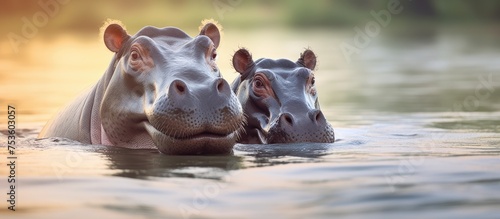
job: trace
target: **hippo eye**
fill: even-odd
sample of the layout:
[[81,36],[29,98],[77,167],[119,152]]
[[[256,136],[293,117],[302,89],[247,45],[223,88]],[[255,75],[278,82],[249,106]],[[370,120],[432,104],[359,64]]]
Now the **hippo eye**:
[[316,96],[316,90],[314,86],[315,84],[315,77],[313,76],[308,80],[310,80],[310,84],[305,86],[307,86],[308,93],[309,92],[312,96]]
[[265,85],[264,84],[260,79],[256,79],[254,82],[254,86],[257,88],[261,88]]
[[134,50],[133,50],[130,55],[131,59],[133,60],[137,60],[140,56],[138,52]]
[[217,52],[214,50],[211,56],[211,59],[214,60],[215,60],[217,56]]
[[253,79],[252,86],[253,91],[256,96],[265,98],[272,95],[272,91],[270,88],[268,83],[269,83],[268,79],[262,74],[257,73]]

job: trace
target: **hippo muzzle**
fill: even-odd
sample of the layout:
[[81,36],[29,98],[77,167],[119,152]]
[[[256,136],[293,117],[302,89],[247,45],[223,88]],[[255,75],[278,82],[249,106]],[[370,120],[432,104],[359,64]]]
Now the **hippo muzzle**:
[[193,152],[204,154],[223,154],[231,151],[232,147],[236,142],[237,135],[243,120],[242,111],[240,104],[232,93],[228,84],[225,80],[219,78],[203,84],[190,85],[182,80],[176,79],[170,85],[167,93],[161,96],[155,101],[153,105],[146,113],[148,120],[145,127],[160,151],[167,154],[193,154]]
[[232,88],[242,104],[243,110],[247,117],[247,122],[245,126],[245,132],[241,135],[240,143],[259,143],[263,144],[307,142],[330,143],[335,142],[334,130],[320,110],[313,71],[316,64],[316,55],[310,50],[306,50],[296,63],[285,59],[274,60],[262,58],[254,62],[249,52],[245,49],[240,49],[233,57],[233,66],[240,75],[232,84]]
[[[334,141],[334,131],[330,124],[329,124],[321,111],[316,109],[307,109],[303,110],[296,110],[280,113],[278,117],[271,122],[266,136],[268,144],[277,143],[314,142],[330,143]],[[288,103],[292,105],[298,105],[296,104]]]

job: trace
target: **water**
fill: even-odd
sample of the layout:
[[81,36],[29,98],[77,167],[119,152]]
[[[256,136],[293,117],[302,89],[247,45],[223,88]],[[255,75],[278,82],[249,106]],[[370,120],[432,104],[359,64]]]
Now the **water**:
[[[2,218],[265,218],[418,218],[498,218],[500,201],[500,52],[499,33],[484,27],[473,33],[455,29],[433,29],[418,37],[385,34],[377,38],[348,64],[336,45],[352,36],[349,31],[313,31],[304,33],[270,30],[248,33],[227,31],[220,52],[219,65],[230,82],[235,76],[228,62],[236,47],[245,45],[256,58],[264,56],[296,59],[304,47],[310,46],[319,56],[319,69],[316,75],[322,109],[334,127],[338,141],[333,144],[236,145],[232,156],[165,156],[154,150],[135,150],[84,144],[60,138],[35,139],[43,124],[57,109],[99,78],[112,56],[99,41],[91,40],[81,41],[65,37],[48,43],[33,41],[26,50],[27,55],[18,59],[4,59],[0,69],[0,94],[0,103],[12,103],[18,110],[19,141],[17,175],[17,212],[9,212],[4,201],[0,210]],[[8,169],[4,166],[6,129],[0,128],[2,194],[7,191],[5,180]],[[261,47],[263,41],[271,47]]]

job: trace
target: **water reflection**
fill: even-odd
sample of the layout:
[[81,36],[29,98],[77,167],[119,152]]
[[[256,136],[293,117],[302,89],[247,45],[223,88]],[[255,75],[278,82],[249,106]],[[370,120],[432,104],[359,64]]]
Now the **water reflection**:
[[269,158],[289,156],[303,158],[319,158],[330,153],[331,148],[335,146],[334,144],[318,143],[295,143],[293,144],[273,144],[271,145],[237,144],[234,149],[239,152],[244,152],[245,155],[250,156],[254,156],[260,158],[268,157]]
[[174,156],[161,154],[156,150],[140,150],[118,149],[108,150],[101,153],[109,160],[108,168],[118,171],[112,175],[133,178],[146,179],[149,177],[180,177],[193,178],[222,179],[228,171],[244,168],[243,163],[243,158],[231,155],[223,156]]
[[[26,175],[50,175],[60,178],[71,176],[92,175],[107,175],[139,179],[148,179],[152,177],[183,178],[199,178],[221,180],[230,172],[242,169],[299,163],[314,163],[323,161],[321,157],[332,154],[339,147],[360,145],[360,141],[340,141],[333,144],[312,144],[308,143],[263,145],[248,145],[236,144],[233,155],[217,156],[174,156],[161,154],[156,150],[138,150],[98,145],[88,145],[62,138],[46,138],[42,139],[28,138],[19,143],[24,148],[20,156],[29,161],[30,168],[26,168]],[[36,133],[28,132],[26,136],[36,136]]]

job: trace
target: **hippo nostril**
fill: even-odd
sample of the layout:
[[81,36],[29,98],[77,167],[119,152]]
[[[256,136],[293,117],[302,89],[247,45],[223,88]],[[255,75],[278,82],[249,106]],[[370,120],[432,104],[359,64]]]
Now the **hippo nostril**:
[[183,93],[185,90],[184,86],[183,86],[179,84],[177,84],[176,87],[177,91],[180,91],[178,92]]
[[220,78],[214,82],[214,88],[218,90],[216,91],[223,96],[227,96],[231,95],[232,92],[229,85],[224,79]]
[[280,116],[281,117],[281,121],[286,123],[290,125],[291,126],[293,126],[293,119],[292,115],[288,113],[285,113]]
[[313,122],[317,123],[322,121],[325,120],[324,116],[320,110],[314,110],[310,112],[310,117]]
[[224,84],[222,80],[218,80],[217,83],[217,89],[219,92],[223,92],[224,86]]
[[175,80],[171,83],[170,88],[170,92],[169,90],[170,95],[178,96],[179,95],[185,95],[188,90],[187,86],[183,81],[179,80]]
[[176,90],[179,94],[183,94],[185,91],[185,85],[184,85],[181,83],[176,83],[175,86]]

